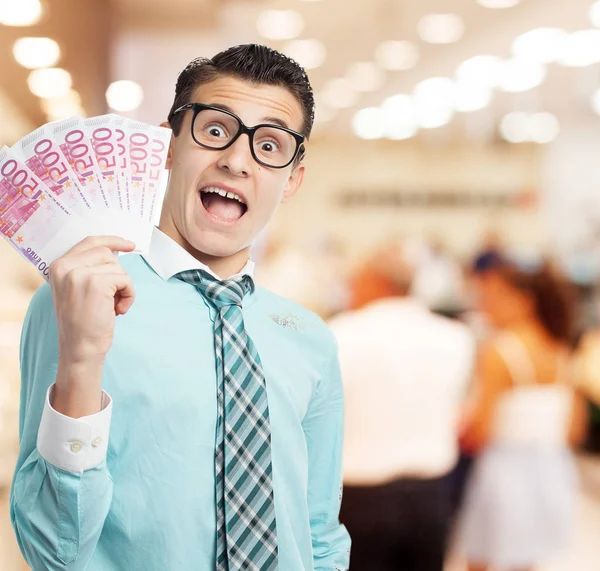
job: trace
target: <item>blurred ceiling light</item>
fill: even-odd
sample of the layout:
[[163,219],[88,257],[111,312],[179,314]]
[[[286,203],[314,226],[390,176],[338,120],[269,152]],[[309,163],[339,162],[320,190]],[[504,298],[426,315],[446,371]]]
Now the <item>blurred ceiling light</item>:
[[67,93],[61,96],[57,97],[43,99],[41,102],[42,109],[46,112],[52,105],[57,104],[68,105],[81,106],[81,97],[79,93],[74,89],[70,89]]
[[119,80],[110,84],[106,92],[106,99],[110,108],[120,112],[127,112],[132,111],[138,108],[143,100],[143,90],[141,86],[134,81],[126,80]]
[[557,59],[558,63],[564,66],[571,67],[583,67],[593,65],[600,62],[600,30],[596,29],[589,29],[574,32],[568,35],[562,45],[562,52]]
[[531,141],[541,144],[549,143],[555,140],[558,136],[560,132],[560,125],[557,118],[552,113],[536,113],[529,117],[529,129]]
[[417,134],[419,128],[415,121],[415,123],[405,123],[391,124],[386,126],[385,135],[388,139],[399,141],[400,140],[405,140],[409,139],[413,137]]
[[515,112],[507,115],[503,118],[500,127],[500,132],[504,139],[512,143],[534,142],[540,144],[545,144],[554,141],[558,136],[560,132],[560,125],[557,119],[553,114],[547,113],[542,113],[528,114],[520,112]]
[[9,26],[29,26],[37,24],[41,18],[43,10],[40,0],[0,0],[0,23]]
[[384,137],[385,129],[384,118],[382,110],[376,106],[359,110],[354,116],[352,122],[353,132],[359,137],[363,139],[378,139]]
[[596,114],[600,115],[600,89],[598,89],[592,96],[591,100],[593,109]]
[[452,119],[454,115],[454,110],[449,108],[434,108],[420,107],[418,104],[416,109],[417,113],[417,117],[419,126],[424,129],[434,129],[442,127],[448,124]]
[[420,82],[415,88],[413,92],[413,98],[417,107],[422,108],[431,108],[454,109],[455,103],[455,87],[452,79],[444,77],[433,77]]
[[411,69],[415,67],[419,58],[419,49],[415,44],[409,41],[397,41],[391,40],[381,43],[377,48],[375,54],[375,58],[379,66],[386,70],[395,71],[399,71]]
[[57,121],[75,116],[82,117],[86,117],[85,111],[82,107],[74,105],[62,104],[54,103],[48,107],[48,111],[45,112],[47,117],[49,121]]
[[415,88],[413,94],[413,100],[415,108],[415,112],[418,125],[425,129],[432,129],[444,126],[449,123],[454,115],[456,102],[454,82],[450,78],[442,77],[433,77],[420,82]]
[[484,7],[494,9],[500,9],[509,8],[515,6],[519,4],[520,0],[477,0],[478,4]]
[[346,78],[336,78],[328,81],[322,92],[322,99],[326,105],[334,109],[343,109],[353,107],[358,101],[358,94],[355,90],[351,82]]
[[321,41],[314,39],[307,39],[303,40],[293,40],[288,42],[283,48],[283,52],[297,62],[306,69],[314,69],[320,67],[324,63],[327,54],[325,46]]
[[34,69],[55,66],[60,57],[60,49],[57,42],[49,38],[43,38],[25,37],[17,40],[13,46],[13,55],[16,61],[25,68]]
[[315,93],[315,124],[326,123],[334,119],[337,113],[337,109],[332,109],[324,100],[322,93]]
[[457,42],[463,36],[465,28],[464,22],[461,17],[456,14],[449,13],[447,14],[429,14],[422,17],[418,24],[418,31],[420,36],[423,41],[434,44],[448,44]]
[[315,118],[314,120],[315,124],[320,124],[327,123],[331,121],[336,117],[337,111],[329,107],[323,103],[318,103],[315,107]]
[[526,113],[520,112],[513,112],[504,116],[500,124],[500,135],[507,141],[513,143],[522,143],[530,140],[529,127],[529,117]]
[[563,52],[563,45],[568,35],[566,31],[558,28],[537,28],[518,36],[514,41],[512,45],[513,54],[518,58],[545,64],[553,62],[557,60]]
[[66,70],[59,68],[45,68],[33,70],[29,75],[27,82],[30,90],[33,94],[41,98],[50,98],[63,96],[69,92],[72,84],[72,80],[71,76]]
[[404,121],[414,116],[414,107],[412,98],[406,94],[399,94],[386,98],[381,106],[382,110],[386,116],[386,119],[395,120],[399,117]]
[[502,61],[498,69],[498,77],[497,86],[503,91],[511,93],[525,92],[541,85],[544,81],[547,75],[547,71],[544,65],[535,62],[516,58]]
[[589,13],[589,17],[592,24],[596,27],[600,27],[600,0],[597,0],[591,7]]
[[301,14],[292,10],[265,10],[260,15],[257,21],[257,29],[260,35],[265,38],[275,40],[289,40],[298,37],[301,33],[304,27],[304,21]]
[[415,108],[411,96],[404,94],[399,94],[390,97],[385,100],[381,106],[383,114],[385,127],[385,136],[390,139],[395,140],[404,140],[412,137],[418,132],[418,125]]
[[484,109],[491,103],[492,97],[492,90],[486,87],[480,86],[474,84],[461,82],[460,81],[454,84],[454,91],[455,107],[456,111],[463,113],[475,112]]
[[41,100],[41,106],[44,112],[50,121],[58,120],[74,116],[84,116],[85,113],[81,105],[81,98],[78,92],[72,89],[67,94],[60,97],[49,98]]
[[363,92],[370,92],[377,91],[382,88],[385,82],[385,72],[374,63],[370,62],[355,62],[348,67],[347,77],[353,85],[355,90]]
[[466,60],[457,68],[456,75],[457,79],[461,82],[484,88],[491,88],[497,85],[498,69],[501,63],[501,58],[491,55],[479,55]]

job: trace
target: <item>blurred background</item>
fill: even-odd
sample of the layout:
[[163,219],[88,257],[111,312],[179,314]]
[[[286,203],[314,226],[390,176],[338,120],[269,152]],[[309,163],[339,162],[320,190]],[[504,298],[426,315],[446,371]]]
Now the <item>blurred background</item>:
[[[73,115],[95,116],[111,111],[157,125],[164,120],[172,102],[176,77],[189,61],[241,43],[265,43],[293,57],[307,69],[317,97],[316,126],[308,148],[305,184],[292,203],[283,205],[254,248],[260,283],[303,304],[328,320],[357,307],[365,261],[385,244],[402,244],[414,270],[410,294],[431,311],[466,324],[480,343],[489,329],[470,282],[477,257],[493,249],[527,269],[546,259],[576,288],[580,314],[577,346],[591,419],[587,438],[578,451],[578,468],[581,476],[575,542],[561,560],[548,562],[547,571],[588,570],[600,568],[600,548],[596,538],[600,523],[600,423],[596,402],[600,393],[593,374],[600,375],[596,329],[600,319],[600,1],[585,0],[164,0],[0,0],[0,145],[10,145],[43,123]],[[2,241],[0,249],[0,566],[5,571],[25,570],[9,523],[7,497],[18,445],[19,333],[28,301],[40,282],[35,271]],[[447,569],[462,571],[463,559],[449,547]]]

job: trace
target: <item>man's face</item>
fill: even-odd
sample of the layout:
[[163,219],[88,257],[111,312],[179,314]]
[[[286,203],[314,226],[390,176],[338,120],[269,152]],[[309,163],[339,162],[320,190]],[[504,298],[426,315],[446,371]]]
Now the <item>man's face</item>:
[[[247,135],[241,135],[230,148],[222,150],[209,150],[198,145],[191,136],[192,110],[184,111],[181,131],[177,137],[173,137],[168,166],[171,170],[169,189],[164,203],[160,227],[193,255],[200,253],[210,257],[222,258],[232,256],[248,248],[270,219],[279,203],[290,199],[302,183],[304,167],[291,165],[282,169],[273,169],[258,164],[252,156]],[[224,76],[198,87],[191,101],[210,105],[225,106],[239,117],[248,126],[280,120],[289,128],[299,132],[303,123],[303,115],[300,103],[287,89],[278,86],[256,85],[234,78]],[[236,194],[245,204],[237,200],[220,196],[214,189]]]

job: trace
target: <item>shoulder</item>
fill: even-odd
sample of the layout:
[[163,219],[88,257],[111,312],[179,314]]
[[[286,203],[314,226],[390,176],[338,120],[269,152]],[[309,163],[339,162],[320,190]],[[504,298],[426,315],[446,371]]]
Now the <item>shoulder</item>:
[[441,334],[461,345],[466,345],[474,349],[476,343],[475,336],[473,332],[468,325],[456,319],[453,319],[432,313],[428,313],[433,324],[435,324]]
[[26,378],[31,371],[32,365],[42,359],[48,366],[56,360],[58,351],[58,332],[51,288],[47,282],[40,286],[31,299],[22,327],[20,349],[22,378]]
[[303,338],[310,340],[310,344],[317,344],[326,352],[336,352],[337,348],[334,336],[326,322],[316,314],[297,303],[257,285],[255,293],[257,299],[256,303],[263,311],[267,312],[270,319],[284,328],[301,333]]
[[25,326],[32,321],[46,320],[54,317],[54,308],[52,295],[52,291],[48,283],[43,283],[35,292],[30,301],[25,320]]
[[477,357],[477,366],[480,376],[484,382],[499,386],[508,386],[512,383],[512,379],[507,360],[506,352],[502,349],[503,344],[508,338],[501,334],[491,339],[480,347]]

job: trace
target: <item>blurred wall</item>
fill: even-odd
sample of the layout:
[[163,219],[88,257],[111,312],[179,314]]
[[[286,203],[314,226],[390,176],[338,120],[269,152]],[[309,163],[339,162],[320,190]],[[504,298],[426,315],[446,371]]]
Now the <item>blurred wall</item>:
[[[381,240],[392,236],[429,237],[441,238],[453,252],[462,256],[472,254],[487,231],[496,230],[505,236],[508,244],[545,246],[547,241],[546,229],[538,206],[541,193],[538,149],[533,147],[496,145],[492,146],[449,144],[425,148],[416,144],[379,141],[363,141],[350,137],[332,139],[317,139],[309,145],[305,183],[293,201],[281,208],[270,228],[271,236],[283,241],[304,242],[318,235],[328,235],[345,240],[356,257]],[[464,196],[464,205],[444,206],[408,206],[405,197],[414,193],[433,195],[433,202],[441,195]],[[343,206],[343,199],[364,191],[383,195],[387,204]],[[493,198],[504,196],[509,204],[501,207],[480,205],[486,194]],[[394,194],[401,196],[393,205]]]

